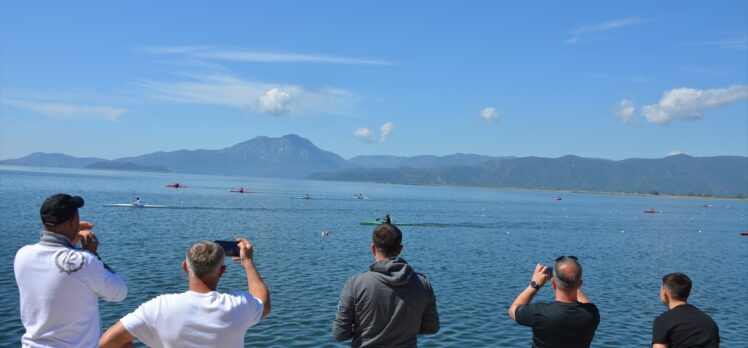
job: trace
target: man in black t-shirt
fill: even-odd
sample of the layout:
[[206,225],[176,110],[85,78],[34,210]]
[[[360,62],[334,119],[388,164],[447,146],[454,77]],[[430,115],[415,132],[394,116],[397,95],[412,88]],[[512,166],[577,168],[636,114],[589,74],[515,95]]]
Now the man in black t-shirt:
[[[563,256],[556,259],[555,267],[551,268],[538,263],[529,286],[521,292],[509,308],[509,316],[519,324],[532,327],[533,331],[533,347],[589,347],[591,343],[600,320],[600,316],[597,307],[591,303],[581,289],[582,281],[582,267],[575,256]],[[555,301],[547,303],[530,303],[535,295],[549,278],[555,292]]]
[[653,348],[664,348],[693,347],[706,348],[719,347],[719,329],[715,321],[696,307],[686,302],[693,284],[689,277],[682,273],[672,273],[663,277],[660,294],[662,303],[670,309],[656,318],[653,324],[653,336],[652,340]]

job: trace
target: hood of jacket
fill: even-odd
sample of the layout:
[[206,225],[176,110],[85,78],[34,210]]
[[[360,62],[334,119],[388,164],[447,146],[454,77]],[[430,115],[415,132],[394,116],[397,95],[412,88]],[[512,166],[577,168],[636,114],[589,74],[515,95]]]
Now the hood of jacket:
[[403,259],[399,257],[392,257],[376,262],[370,266],[370,270],[376,279],[390,286],[402,286],[408,284],[412,275],[414,274],[412,267]]

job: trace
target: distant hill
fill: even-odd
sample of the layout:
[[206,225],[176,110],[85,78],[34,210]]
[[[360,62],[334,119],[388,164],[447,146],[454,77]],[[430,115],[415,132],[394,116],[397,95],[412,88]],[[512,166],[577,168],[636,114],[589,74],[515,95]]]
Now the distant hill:
[[91,157],[87,158],[80,158],[58,153],[46,153],[36,152],[24,157],[16,159],[12,159],[0,161],[1,164],[18,165],[52,167],[82,168],[88,165],[99,162],[108,161],[105,159]]
[[482,155],[457,153],[451,155],[443,156],[423,155],[410,157],[394,156],[379,156],[375,155],[357,156],[347,160],[352,166],[366,168],[396,168],[400,167],[423,168],[432,168],[453,165],[476,165],[487,161],[501,158]]
[[92,169],[116,170],[127,171],[154,172],[170,172],[165,168],[161,167],[151,166],[138,165],[133,163],[127,162],[117,162],[110,161],[106,162],[98,162],[85,166],[85,168]]
[[261,136],[220,150],[183,150],[168,152],[157,152],[140,156],[108,160],[97,158],[78,158],[61,154],[34,153],[23,158],[1,161],[2,164],[145,171],[165,171],[187,173],[352,181],[361,181],[412,184],[440,184],[547,189],[718,196],[727,197],[748,197],[748,157],[731,156],[701,157],[678,155],[657,159],[629,159],[618,161],[567,156],[556,158],[527,157],[519,158],[507,157],[501,158],[470,154],[457,154],[446,156],[357,156],[347,161],[334,153],[319,149],[307,139],[292,134],[276,138]]
[[616,161],[569,156],[553,159],[548,158],[530,157],[488,161],[474,166],[459,165],[434,168],[352,168],[336,173],[320,173],[310,176],[315,179],[328,180],[363,181],[409,184],[438,184],[471,185],[541,189],[553,189],[687,195],[702,195],[732,197],[748,197],[748,158],[735,156],[697,157],[679,155],[656,159],[631,159]]
[[135,157],[121,158],[113,162],[128,162],[145,166],[163,167],[173,172],[204,174],[240,175],[266,177],[303,178],[315,172],[328,171],[336,171],[349,167],[348,163],[341,157],[331,152],[321,150],[307,139],[292,134],[277,138],[273,138],[261,136],[220,150],[184,150],[169,152],[159,152]]

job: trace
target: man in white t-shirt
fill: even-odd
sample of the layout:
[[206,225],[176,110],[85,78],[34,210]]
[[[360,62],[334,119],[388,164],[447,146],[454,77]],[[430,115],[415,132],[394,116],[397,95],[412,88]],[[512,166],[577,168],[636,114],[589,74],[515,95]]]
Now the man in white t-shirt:
[[[26,331],[20,340],[23,347],[96,347],[102,331],[98,305],[98,296],[107,301],[123,301],[127,294],[127,286],[123,279],[102,262],[97,253],[99,243],[95,233],[91,231],[93,225],[80,219],[78,209],[84,205],[82,197],[65,194],[57,194],[49,197],[41,204],[40,215],[44,226],[39,243],[24,246],[17,252],[14,262],[14,272],[20,296],[20,317]],[[75,248],[80,241],[82,248]]]
[[256,269],[253,260],[253,247],[246,239],[240,238],[237,241],[241,255],[232,259],[240,261],[246,272],[249,291],[237,291],[229,293],[216,292],[217,285],[226,268],[224,264],[224,251],[217,243],[206,241],[200,242],[191,246],[181,266],[189,278],[189,290],[185,293],[161,295],[143,304],[133,312],[127,315],[106,331],[99,342],[101,348],[129,346],[134,338],[151,347],[243,347],[246,331],[270,312],[270,299],[268,289]]

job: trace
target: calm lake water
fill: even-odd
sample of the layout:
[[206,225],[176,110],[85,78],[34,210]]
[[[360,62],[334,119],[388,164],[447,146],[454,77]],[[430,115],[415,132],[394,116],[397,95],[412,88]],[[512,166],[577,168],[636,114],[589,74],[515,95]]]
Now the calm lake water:
[[[506,314],[508,306],[529,282],[535,263],[549,263],[559,255],[577,255],[584,266],[585,292],[600,309],[602,320],[592,345],[596,347],[641,347],[650,344],[652,319],[667,309],[659,303],[659,282],[664,274],[681,270],[695,281],[690,301],[712,316],[719,325],[723,347],[748,347],[748,277],[745,268],[748,257],[748,237],[741,237],[739,232],[748,231],[748,202],[520,191],[477,188],[413,186],[170,174],[154,174],[0,166],[0,227],[3,237],[0,255],[0,319],[0,346],[17,346],[24,331],[18,314],[18,296],[12,269],[14,254],[21,246],[37,242],[41,226],[38,213],[41,202],[50,194],[64,192],[85,197],[82,219],[93,222],[101,243],[99,253],[129,284],[129,296],[121,303],[99,302],[105,329],[146,301],[160,294],[186,291],[187,281],[179,266],[189,245],[198,240],[230,239],[243,235],[254,243],[256,263],[272,294],[273,313],[247,332],[246,346],[304,347],[349,346],[351,341],[339,345],[332,339],[331,328],[341,287],[349,276],[364,271],[373,260],[369,250],[371,228],[358,223],[390,213],[396,221],[418,225],[402,227],[405,247],[402,256],[418,271],[429,276],[434,287],[442,325],[439,334],[419,337],[421,347],[528,347],[531,343],[531,329],[514,324]],[[247,286],[239,264],[230,264],[218,290],[242,289]],[[104,204],[129,203],[137,195],[145,203],[172,207],[160,209],[111,208]],[[552,291],[547,285],[535,300],[552,300]],[[242,185],[252,192],[246,195],[228,192]],[[189,187],[171,190],[164,185],[177,181]],[[660,210],[661,214],[643,214],[650,207]],[[368,199],[354,200],[354,193],[363,193]],[[326,239],[319,234],[327,228],[332,234]],[[297,199],[308,192],[313,200]]]

